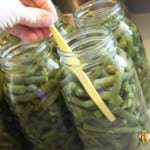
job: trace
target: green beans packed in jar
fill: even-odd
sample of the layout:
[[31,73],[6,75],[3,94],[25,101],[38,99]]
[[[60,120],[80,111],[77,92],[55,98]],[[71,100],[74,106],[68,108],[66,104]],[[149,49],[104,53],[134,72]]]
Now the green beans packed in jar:
[[0,102],[3,98],[3,87],[2,89],[3,81],[3,74],[0,70]]
[[21,145],[20,141],[17,141],[17,138],[16,140],[15,136],[12,135],[7,128],[5,122],[5,117],[4,119],[5,115],[3,113],[3,102],[4,101],[0,100],[0,149],[3,150],[14,150],[12,149],[18,150],[22,150],[20,149],[24,150],[22,146]]
[[[70,34],[65,39],[71,48],[73,52],[63,52],[59,49],[58,52],[60,56],[60,60],[63,66],[63,78],[61,82],[62,89],[62,93],[66,103],[68,109],[72,115],[72,118],[77,129],[79,135],[83,143],[85,150],[143,150],[148,143],[148,139],[146,144],[143,144],[139,138],[139,135],[143,130],[149,132],[150,126],[150,120],[147,111],[144,97],[142,92],[134,65],[131,59],[126,54],[122,49],[116,47],[116,43],[110,31],[106,28],[100,28],[98,29],[87,29],[77,30]],[[79,67],[86,73],[90,80],[92,84],[105,103],[116,118],[116,120],[112,122],[108,120],[90,97],[80,82],[77,78],[72,71],[72,68],[77,68]],[[75,57],[77,59],[80,61],[80,64],[74,65],[73,61]]]
[[14,150],[12,149],[17,150],[21,150],[21,144],[15,139],[16,138],[12,136],[6,129],[6,128],[4,120],[1,106],[2,106],[1,100],[0,102],[0,149],[3,150]]
[[65,106],[63,102],[60,97],[60,91],[59,82],[61,78],[62,72],[61,67],[57,59],[53,56],[50,48],[47,41],[43,41],[39,43],[28,43],[20,42],[15,44],[15,45],[3,47],[0,52],[0,61],[3,73],[4,74],[3,81],[4,99],[8,104],[11,111],[19,122],[20,129],[21,129],[26,139],[30,142],[33,147],[32,150],[49,150],[47,149],[56,150],[60,149],[65,150],[74,150],[79,149],[79,144],[77,135],[74,129],[70,127],[70,128],[67,127],[70,122],[67,122],[66,117]]
[[[25,150],[30,148],[30,143],[26,140],[21,132],[19,126],[18,128],[18,123],[15,118],[14,120],[14,115],[11,113],[9,108],[8,105],[4,99],[3,86],[3,77],[4,73],[0,70],[0,122],[1,126],[0,131],[0,149],[5,150],[13,150],[11,149],[20,150]],[[12,45],[13,41],[15,43],[20,41],[20,39],[6,32],[0,32],[0,50],[7,45]],[[23,146],[24,145],[26,146]]]
[[98,0],[93,0],[83,4],[75,10],[74,14],[75,18],[75,25],[79,28],[89,27],[96,28],[100,26],[105,26],[112,30],[114,36],[117,41],[118,47],[122,48],[131,58],[133,61],[135,65],[136,70],[138,74],[140,82],[142,87],[143,93],[146,99],[148,108],[150,108],[150,90],[149,86],[150,82],[150,66],[148,63],[148,59],[146,55],[145,48],[144,49],[142,38],[139,31],[133,21],[132,21],[123,14],[125,14],[119,2],[115,0],[102,0],[96,1]]
[[2,31],[4,32],[0,32],[0,50],[3,46],[7,45],[11,45],[13,41],[14,42],[18,42],[21,40],[15,36],[12,35],[7,32]]

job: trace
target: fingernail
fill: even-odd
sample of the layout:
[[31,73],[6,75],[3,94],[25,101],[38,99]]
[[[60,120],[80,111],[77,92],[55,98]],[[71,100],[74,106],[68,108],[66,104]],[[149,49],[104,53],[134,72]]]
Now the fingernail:
[[51,26],[54,22],[54,17],[51,15],[43,15],[41,18],[42,25],[46,27],[47,27]]

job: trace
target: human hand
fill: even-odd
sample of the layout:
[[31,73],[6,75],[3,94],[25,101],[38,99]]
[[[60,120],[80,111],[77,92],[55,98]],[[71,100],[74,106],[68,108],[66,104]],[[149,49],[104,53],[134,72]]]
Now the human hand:
[[25,41],[35,42],[36,41],[46,38],[50,35],[50,32],[48,28],[50,26],[57,20],[57,14],[54,6],[51,0],[4,0],[0,0],[1,3],[0,8],[0,30],[4,30],[20,38]]

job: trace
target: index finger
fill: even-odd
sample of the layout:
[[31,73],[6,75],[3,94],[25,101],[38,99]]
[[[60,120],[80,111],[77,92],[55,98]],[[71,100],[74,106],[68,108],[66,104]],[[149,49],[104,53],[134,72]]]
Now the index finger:
[[56,21],[58,17],[57,18],[57,13],[54,5],[52,1],[50,0],[20,0],[22,3],[23,4],[28,7],[36,7],[49,11],[54,15],[55,21]]

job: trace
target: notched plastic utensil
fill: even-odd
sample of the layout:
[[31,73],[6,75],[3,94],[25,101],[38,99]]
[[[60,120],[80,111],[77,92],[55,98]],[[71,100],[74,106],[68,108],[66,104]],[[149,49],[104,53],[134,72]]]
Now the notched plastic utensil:
[[[103,113],[110,122],[112,122],[116,120],[116,118],[111,111],[104,102],[100,96],[97,92],[96,89],[95,89],[87,75],[84,73],[81,67],[77,67],[75,68],[71,68],[71,69],[76,76],[79,80],[88,94],[98,107]],[[70,48],[61,35],[58,31],[56,27],[55,26],[51,26],[50,29],[51,33],[52,32],[55,39],[58,45],[63,52],[72,52],[71,48]],[[72,59],[72,64],[76,64],[74,65],[78,64],[76,63],[80,64],[80,62],[77,58],[73,58],[75,59]]]

